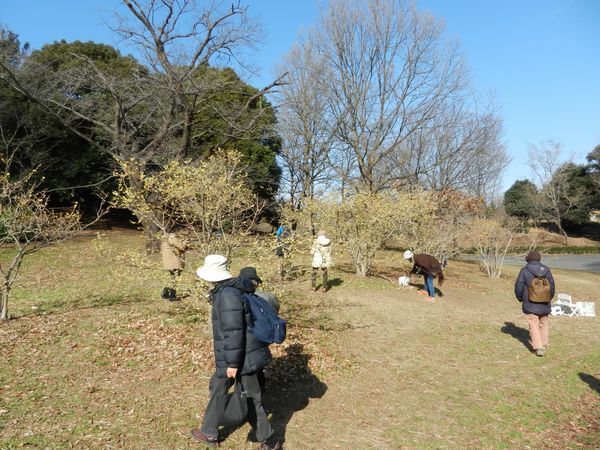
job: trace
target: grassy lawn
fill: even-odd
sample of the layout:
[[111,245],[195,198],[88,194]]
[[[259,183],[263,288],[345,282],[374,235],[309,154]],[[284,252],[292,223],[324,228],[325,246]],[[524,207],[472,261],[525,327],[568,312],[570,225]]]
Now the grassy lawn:
[[[506,276],[497,280],[486,279],[472,263],[451,263],[446,271],[447,281],[435,303],[425,303],[413,288],[400,288],[381,277],[357,278],[347,260],[336,254],[339,263],[333,271],[334,286],[328,293],[309,293],[306,273],[300,279],[273,285],[281,295],[282,313],[290,322],[289,337],[283,345],[272,347],[275,359],[267,371],[268,385],[264,398],[277,433],[289,449],[324,448],[593,448],[600,446],[600,328],[596,319],[552,317],[549,355],[539,359],[528,351],[526,323],[511,290],[517,268],[506,268]],[[193,254],[188,259],[186,298],[173,304],[159,299],[164,280],[158,257],[153,270],[136,270],[115,260],[117,252],[142,248],[141,236],[131,231],[109,231],[105,245],[114,251],[98,251],[90,235],[45,251],[28,260],[8,308],[16,319],[0,324],[0,448],[94,448],[169,449],[197,447],[187,434],[201,420],[213,363],[212,344],[208,322],[209,306],[193,283],[193,271],[203,258]],[[578,299],[600,301],[600,274],[556,270],[557,289]],[[400,272],[398,252],[383,252],[376,264],[376,274],[391,278]],[[254,448],[247,440],[248,426],[230,432],[222,448]],[[253,260],[236,261],[235,269]]]

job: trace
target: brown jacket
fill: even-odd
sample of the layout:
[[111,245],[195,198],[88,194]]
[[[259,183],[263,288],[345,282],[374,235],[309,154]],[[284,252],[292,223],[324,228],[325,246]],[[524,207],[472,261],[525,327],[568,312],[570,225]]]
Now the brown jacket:
[[164,269],[169,270],[183,269],[185,265],[185,252],[187,245],[185,241],[180,239],[173,233],[168,233],[161,241],[161,252],[163,265]]
[[411,273],[422,274],[426,274],[434,277],[438,274],[442,272],[442,267],[439,261],[433,256],[426,254],[417,254],[413,256],[414,265],[412,269]]

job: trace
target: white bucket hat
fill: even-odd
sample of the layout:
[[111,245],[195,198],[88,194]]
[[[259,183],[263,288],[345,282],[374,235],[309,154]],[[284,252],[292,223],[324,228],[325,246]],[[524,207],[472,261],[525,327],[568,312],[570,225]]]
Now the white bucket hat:
[[409,250],[406,250],[403,255],[404,259],[408,260],[412,258],[413,256],[413,252]]
[[227,260],[224,256],[216,254],[205,256],[204,265],[198,268],[196,272],[197,276],[203,280],[211,282],[217,282],[233,278],[233,276],[227,269]]

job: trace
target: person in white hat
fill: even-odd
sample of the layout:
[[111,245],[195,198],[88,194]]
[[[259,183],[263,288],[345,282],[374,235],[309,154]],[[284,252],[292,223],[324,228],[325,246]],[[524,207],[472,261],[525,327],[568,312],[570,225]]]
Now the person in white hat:
[[333,264],[332,255],[332,251],[331,240],[326,235],[326,231],[322,230],[318,232],[317,237],[313,243],[311,250],[311,254],[312,258],[311,263],[312,267],[311,284],[312,291],[315,292],[317,288],[316,285],[317,273],[321,270],[323,279],[322,286],[323,293],[328,290],[328,268]]
[[209,383],[210,397],[206,408],[202,425],[191,430],[192,437],[208,446],[217,446],[223,400],[235,379],[239,379],[246,392],[248,403],[248,415],[247,420],[255,431],[257,441],[260,442],[259,450],[279,449],[279,442],[272,446],[267,443],[273,432],[262,403],[262,394],[256,373],[271,361],[271,354],[267,345],[255,338],[247,329],[248,317],[244,305],[243,293],[253,293],[256,287],[249,279],[240,277],[234,278],[228,270],[228,261],[223,255],[213,254],[205,257],[204,264],[196,270],[198,277],[213,284],[211,291],[213,336],[216,370]]
[[419,294],[426,295],[426,301],[433,302],[435,301],[435,290],[433,280],[437,275],[439,287],[443,284],[444,276],[440,262],[433,255],[423,254],[414,254],[409,250],[404,251],[404,259],[413,263],[413,267],[410,273],[422,274],[424,278],[424,285],[423,290],[418,291]]

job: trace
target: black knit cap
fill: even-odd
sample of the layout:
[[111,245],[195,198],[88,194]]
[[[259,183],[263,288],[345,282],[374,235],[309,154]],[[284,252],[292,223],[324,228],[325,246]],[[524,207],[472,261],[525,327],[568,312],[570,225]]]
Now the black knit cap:
[[258,275],[257,274],[256,268],[252,267],[245,267],[240,270],[240,272],[239,277],[246,278],[248,279],[257,281],[258,283],[262,283],[262,281]]
[[539,261],[541,260],[541,256],[539,252],[535,251],[530,251],[525,258],[526,261],[528,262],[535,261]]

